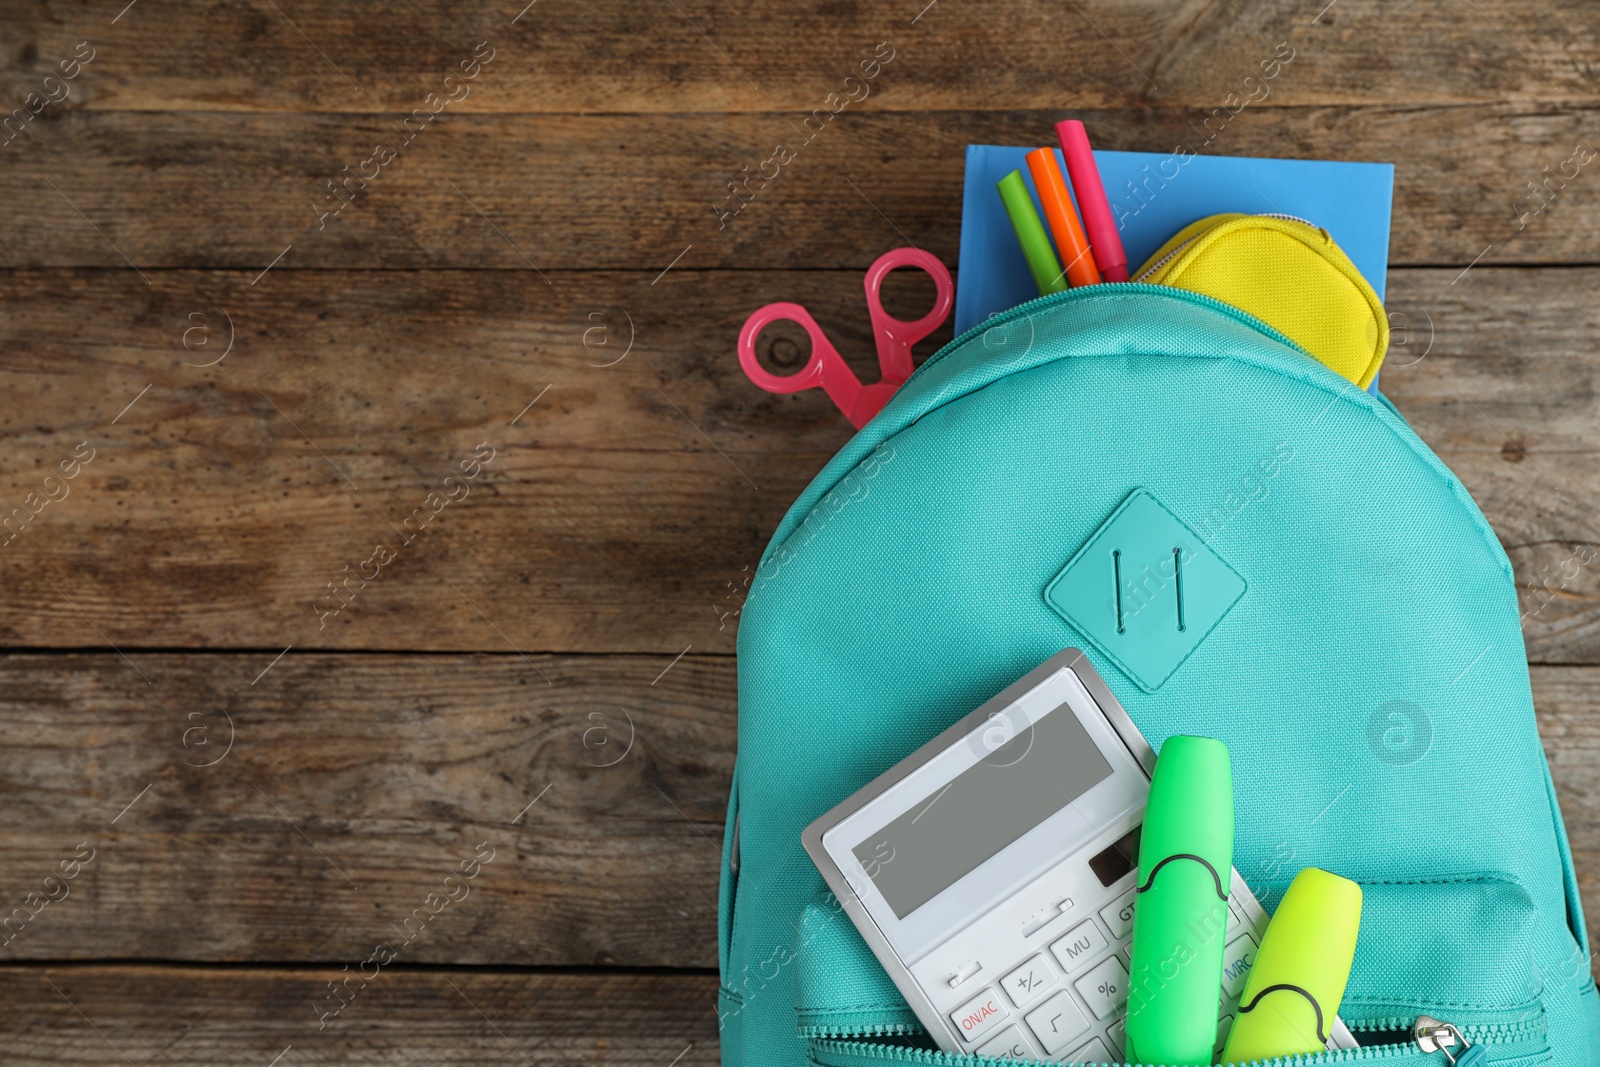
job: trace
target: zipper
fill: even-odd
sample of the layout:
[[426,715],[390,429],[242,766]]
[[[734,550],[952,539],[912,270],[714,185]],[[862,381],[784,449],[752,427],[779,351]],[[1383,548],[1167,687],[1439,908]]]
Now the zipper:
[[808,1039],[824,1041],[849,1041],[853,1039],[868,1037],[911,1037],[927,1033],[921,1025],[895,1022],[876,1024],[802,1024],[799,1028],[800,1036]]
[[1458,1025],[1440,1020],[1425,1014],[1414,1016],[1397,1016],[1361,1020],[1354,1024],[1346,1023],[1353,1033],[1376,1036],[1395,1035],[1394,1043],[1403,1044],[1408,1041],[1415,1043],[1425,1051],[1436,1051],[1424,1044],[1428,1037],[1438,1046],[1447,1037],[1459,1038],[1466,1046],[1479,1043],[1505,1044],[1534,1039],[1544,1036],[1546,1024],[1542,1015],[1505,1022]]
[[[1157,261],[1141,272],[1133,281],[1141,282],[1155,273],[1210,230],[1206,230],[1188,239],[1172,249]],[[1300,217],[1282,213],[1260,213],[1251,217],[1274,219],[1299,223],[1315,229],[1320,229],[1309,221]]]
[[[1507,1045],[1543,1036],[1543,1018],[1510,1023],[1460,1026],[1422,1014],[1414,1019],[1387,1018],[1362,1022],[1351,1030],[1375,1034],[1401,1032],[1400,1041],[1367,1044],[1359,1048],[1295,1055],[1260,1061],[1251,1067],[1320,1067],[1324,1064],[1362,1063],[1424,1053],[1442,1053],[1440,1067],[1484,1067],[1490,1045]],[[822,1056],[815,1061],[830,1067],[874,1067],[882,1063],[917,1064],[927,1067],[1009,1067],[1014,1061],[972,1054],[952,1054],[933,1049],[858,1039],[863,1038],[922,1034],[921,1028],[893,1024],[868,1033],[851,1033],[819,1027],[802,1027],[802,1036],[810,1038],[813,1052]]]
[[1483,1045],[1471,1043],[1453,1024],[1424,1015],[1418,1017],[1413,1026],[1413,1041],[1425,1052],[1442,1052],[1453,1067],[1471,1067],[1484,1061],[1487,1055]]
[[1315,224],[1301,217],[1283,213],[1264,213],[1256,216],[1256,217],[1276,219],[1301,223],[1312,228],[1321,230]]
[[1203,234],[1197,234],[1176,246],[1144,270],[1133,280],[1136,282],[1140,282],[1156,273],[1164,266],[1189,247]]
[[983,333],[1046,308],[1104,294],[1108,292],[1156,295],[1174,298],[1223,313],[1228,317],[1302,353],[1309,355],[1304,348],[1270,325],[1232,305],[1205,295],[1168,286],[1129,281],[1078,287],[1032,299],[988,318],[968,329],[923,361],[900,388],[922,376],[949,354]]

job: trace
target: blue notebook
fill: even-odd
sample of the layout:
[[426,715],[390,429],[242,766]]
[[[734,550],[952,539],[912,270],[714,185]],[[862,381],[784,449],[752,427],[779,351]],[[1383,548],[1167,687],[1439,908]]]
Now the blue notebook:
[[[1393,164],[1191,155],[1186,161],[1169,153],[1095,151],[1095,156],[1132,274],[1173,234],[1196,219],[1223,212],[1272,213],[1298,216],[1328,230],[1379,295],[1384,298],[1394,171]],[[967,151],[954,330],[958,335],[989,317],[1039,295],[994,185],[1011,170],[1021,169],[1031,191],[1025,147],[970,145]]]

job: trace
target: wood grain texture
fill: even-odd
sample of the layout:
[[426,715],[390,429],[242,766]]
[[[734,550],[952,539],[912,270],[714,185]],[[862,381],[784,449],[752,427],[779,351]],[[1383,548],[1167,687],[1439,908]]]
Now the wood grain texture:
[[[289,655],[69,655],[0,657],[0,774],[7,814],[0,845],[0,959],[120,958],[361,963],[383,942],[405,963],[715,967],[717,876],[735,743],[734,669],[728,657],[323,656]],[[477,859],[477,873],[462,879],[461,861]],[[60,869],[84,860],[64,884]]]
[[[554,274],[548,287],[519,272],[284,272],[264,288],[242,273],[162,272],[151,289],[126,272],[48,272],[0,274],[0,298],[17,311],[0,329],[3,382],[14,402],[0,420],[0,504],[7,515],[85,440],[96,451],[61,502],[48,504],[0,554],[12,609],[0,619],[0,641],[9,646],[306,648],[651,652],[731,652],[746,581],[787,505],[849,436],[849,427],[819,392],[773,397],[746,382],[732,353],[737,323],[763,302],[784,295],[807,304],[868,379],[875,373],[859,278],[854,272],[674,272],[654,285],[639,273]],[[1600,578],[1585,546],[1600,545],[1593,458],[1600,362],[1592,346],[1600,270],[1494,270],[1396,270],[1389,302],[1400,328],[1383,387],[1478,499],[1517,565],[1534,662],[1600,663]],[[402,525],[482,441],[497,449],[465,499],[446,507],[408,547]],[[776,329],[762,343],[775,366],[797,368],[805,357],[804,339]],[[891,307],[910,318],[920,295],[914,283],[892,292]],[[378,542],[398,555],[363,587]]]
[[6,1061],[10,1067],[124,1067],[128,1063],[158,1063],[179,1067],[269,1067],[304,1067],[319,1064],[418,1064],[493,1067],[584,1063],[623,1067],[715,1067],[718,1061],[714,976],[545,973],[471,973],[386,969],[361,988],[340,1015],[319,1028],[318,1006],[329,996],[327,982],[342,978],[338,968],[222,970],[174,966],[0,966],[0,995],[7,1006]]
[[[395,948],[397,964],[716,967],[715,909],[724,813],[735,749],[735,664],[731,657],[591,657],[287,655],[261,676],[272,655],[119,655],[104,653],[0,657],[0,780],[6,787],[8,821],[0,837],[0,916],[14,916],[0,931],[0,958],[19,960],[123,959],[320,963],[357,970],[380,942]],[[1535,668],[1535,699],[1594,934],[1600,928],[1600,668]],[[19,925],[14,913],[44,882],[86,840],[94,851],[64,895]],[[482,841],[494,855],[448,906],[424,902]]]
[[614,0],[580,5],[510,0],[464,9],[434,0],[384,0],[370,4],[292,2],[133,7],[87,0],[7,1],[0,9],[11,43],[0,85],[18,99],[82,39],[99,49],[70,101],[91,108],[401,112],[410,109],[482,41],[493,42],[499,66],[462,108],[499,111],[800,111],[822,106],[829,92],[858,91],[841,82],[879,42],[889,41],[900,53],[874,87],[880,106],[901,109],[1219,105],[1229,92],[1260,92],[1242,83],[1282,41],[1295,48],[1295,63],[1271,83],[1267,103],[1398,102],[1446,104],[1491,100],[1592,101],[1597,19],[1593,7],[1575,1],[1531,6],[1508,0],[1486,0],[1465,12],[1444,0],[1273,2],[1226,8],[1200,3],[1112,3],[1101,0],[1065,7],[1040,0],[981,5],[915,0],[875,4],[803,3],[781,8],[719,0],[657,6]]
[[[1600,943],[1600,775],[1600,701],[1597,697],[1597,678],[1594,669],[1569,667],[1533,668],[1531,676],[1541,735],[1569,837],[1591,944]],[[1591,969],[1600,972],[1591,961]]]
[[[1055,111],[892,112],[862,108],[808,129],[791,117],[769,114],[555,115],[442,114],[405,141],[397,120],[376,115],[68,112],[1,149],[0,199],[17,205],[0,248],[0,267],[219,268],[270,273],[257,285],[273,285],[292,269],[502,268],[526,271],[621,269],[678,273],[715,268],[865,268],[885,249],[910,242],[956,263],[964,152],[969,143],[1037,143],[1048,139]],[[1247,109],[1207,125],[1205,113],[1166,108],[1081,112],[1102,148],[1321,158],[1397,161],[1391,261],[1400,265],[1591,263],[1600,222],[1600,162],[1570,163],[1578,144],[1596,141],[1596,112],[1506,104],[1443,108],[1377,105]],[[1182,196],[1183,170],[1175,177],[1144,196]],[[1126,189],[1110,191],[1121,210],[1137,211],[1142,200]],[[1544,202],[1530,199],[1528,184],[1549,180]],[[371,161],[379,144],[397,153],[381,166]],[[794,153],[784,166],[770,161],[781,143]],[[350,174],[349,187],[336,195],[329,184]],[[1572,180],[1546,177],[1564,166]]]

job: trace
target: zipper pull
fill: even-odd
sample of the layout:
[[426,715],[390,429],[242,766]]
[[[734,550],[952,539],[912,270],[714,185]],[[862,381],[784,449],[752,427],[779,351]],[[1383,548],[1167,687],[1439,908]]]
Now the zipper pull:
[[1414,1025],[1412,1034],[1414,1042],[1424,1053],[1443,1052],[1451,1067],[1482,1067],[1487,1057],[1486,1050],[1481,1046],[1471,1044],[1454,1024],[1423,1015],[1418,1017]]

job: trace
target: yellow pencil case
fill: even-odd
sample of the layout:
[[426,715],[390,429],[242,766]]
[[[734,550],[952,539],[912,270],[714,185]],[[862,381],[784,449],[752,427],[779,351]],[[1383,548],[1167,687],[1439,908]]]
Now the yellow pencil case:
[[1203,294],[1240,308],[1281,331],[1326,366],[1365,389],[1373,381],[1386,354],[1389,338],[1387,315],[1374,290],[1326,230],[1292,216],[1225,213],[1198,220],[1177,233],[1142,266],[1133,281],[1167,285]]

